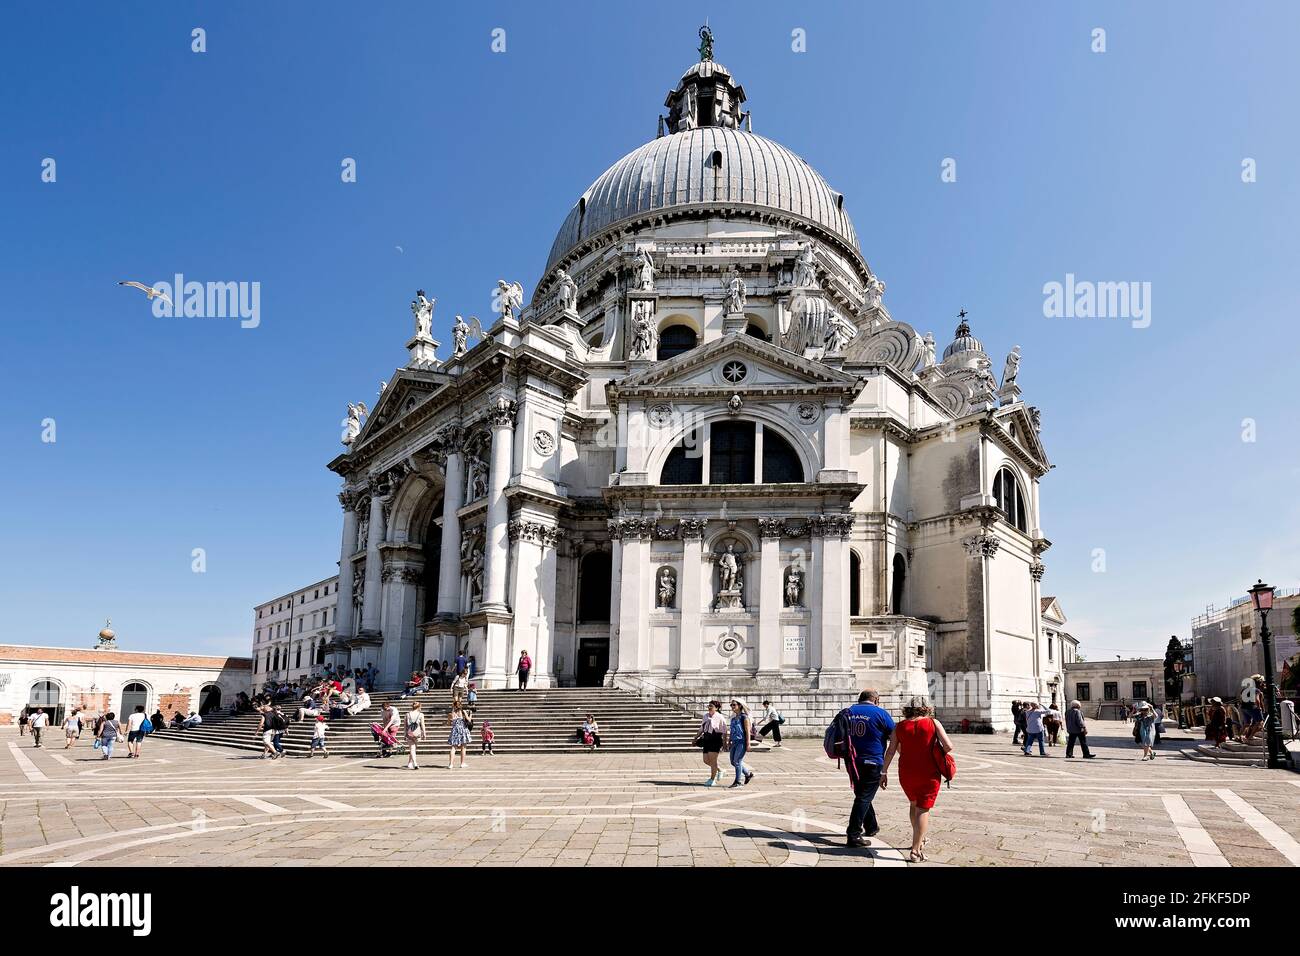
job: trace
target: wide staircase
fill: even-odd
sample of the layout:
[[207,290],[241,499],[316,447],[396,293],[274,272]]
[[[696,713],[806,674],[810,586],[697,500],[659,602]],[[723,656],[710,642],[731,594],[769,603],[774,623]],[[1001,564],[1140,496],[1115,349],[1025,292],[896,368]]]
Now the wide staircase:
[[[478,693],[469,753],[480,750],[480,723],[489,721],[495,735],[493,750],[498,754],[543,753],[582,753],[586,749],[577,740],[577,731],[587,713],[592,713],[600,726],[601,752],[645,753],[690,751],[700,720],[666,705],[647,701],[625,691],[612,688],[556,688],[526,690],[485,690]],[[364,712],[329,721],[327,744],[331,756],[374,757],[378,750],[370,728],[378,719],[385,701],[393,701],[403,722],[413,700],[418,700],[425,714],[427,733],[420,749],[427,753],[446,750],[451,691],[436,690],[407,699],[398,692],[377,692],[371,695],[372,706]],[[186,730],[160,729],[150,736],[255,751],[264,749],[257,731],[260,718],[257,713],[205,715],[202,725]],[[293,756],[309,755],[313,721],[292,722],[298,701],[285,701],[279,705],[291,722],[283,739],[286,753]],[[404,750],[400,731],[398,750]]]
[[1201,742],[1193,748],[1181,750],[1182,755],[1196,761],[1223,765],[1249,767],[1265,767],[1267,758],[1267,753],[1264,735],[1260,732],[1249,744],[1226,739],[1221,748],[1209,742]]

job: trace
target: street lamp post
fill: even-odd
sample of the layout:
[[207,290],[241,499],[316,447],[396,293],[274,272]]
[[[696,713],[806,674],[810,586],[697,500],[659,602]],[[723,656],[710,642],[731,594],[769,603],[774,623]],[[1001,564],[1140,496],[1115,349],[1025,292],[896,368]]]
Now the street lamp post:
[[1265,689],[1269,716],[1266,729],[1267,767],[1276,769],[1284,767],[1280,728],[1280,711],[1274,679],[1274,667],[1271,635],[1266,621],[1273,606],[1274,589],[1259,580],[1249,591],[1254,607],[1261,615],[1261,639],[1264,656]]

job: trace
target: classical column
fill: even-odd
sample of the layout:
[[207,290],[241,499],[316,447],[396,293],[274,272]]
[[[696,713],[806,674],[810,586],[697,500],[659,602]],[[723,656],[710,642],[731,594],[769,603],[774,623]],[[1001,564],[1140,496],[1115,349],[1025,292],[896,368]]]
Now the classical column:
[[619,670],[621,636],[620,632],[621,610],[621,590],[613,584],[622,580],[623,542],[617,521],[610,521],[608,525],[611,548],[611,588],[609,660],[604,685],[608,687],[616,686],[614,679]]
[[529,685],[541,688],[552,686],[553,642],[556,586],[557,546],[564,536],[564,530],[535,520],[517,520],[510,523],[510,539],[515,542],[513,551],[516,570],[512,580],[514,593],[511,603],[513,613],[511,646],[507,655],[507,683],[522,650],[527,650],[533,662]]
[[818,677],[818,686],[824,688],[849,688],[853,681],[848,654],[848,602],[847,547],[845,541],[852,529],[853,518],[851,514],[823,515],[813,526],[813,534],[821,536],[820,670]]
[[446,446],[444,469],[445,478],[443,515],[437,608],[437,614],[443,616],[457,616],[461,613],[460,562],[461,527],[458,512],[463,505],[464,483],[462,454],[458,447]]
[[357,494],[346,490],[338,495],[344,514],[335,617],[335,634],[337,639],[346,640],[354,635],[353,606],[353,567],[352,556],[355,552],[357,542],[358,520],[356,512]]
[[639,518],[624,518],[617,522],[617,531],[611,522],[611,536],[621,535],[618,663],[617,668],[620,673],[639,672],[643,656],[643,623],[648,617],[649,604],[646,593],[644,568],[648,545],[643,539],[646,535],[646,526],[651,523]]
[[419,557],[419,548],[409,547],[396,549],[391,561],[383,570],[383,605],[382,632],[386,635],[378,663],[381,682],[389,686],[399,686],[408,678],[412,669],[423,666],[423,638],[417,634],[418,588],[423,579],[423,563]]
[[505,609],[506,585],[509,551],[508,522],[508,501],[504,492],[510,478],[512,458],[513,430],[516,408],[515,403],[502,397],[491,415],[492,437],[487,499],[485,573],[484,607],[500,610]]
[[778,518],[758,518],[760,532],[761,584],[759,591],[759,636],[758,677],[778,678],[782,667],[781,650],[780,613],[784,603],[784,593],[780,560],[780,542],[784,521]]
[[380,546],[385,538],[385,518],[381,489],[372,485],[370,503],[364,593],[362,608],[361,635],[376,636],[380,634],[383,601],[382,556]]
[[680,676],[699,677],[702,666],[703,630],[701,622],[703,574],[703,538],[708,519],[701,517],[682,518],[679,525],[682,542],[682,562],[678,596],[680,609],[679,655]]

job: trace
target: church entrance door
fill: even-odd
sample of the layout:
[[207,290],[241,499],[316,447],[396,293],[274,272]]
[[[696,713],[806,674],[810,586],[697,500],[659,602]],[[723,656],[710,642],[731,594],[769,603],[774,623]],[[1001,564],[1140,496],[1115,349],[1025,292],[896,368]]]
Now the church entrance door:
[[602,686],[609,662],[609,638],[596,638],[592,639],[582,638],[579,642],[575,676],[577,687],[597,687]]

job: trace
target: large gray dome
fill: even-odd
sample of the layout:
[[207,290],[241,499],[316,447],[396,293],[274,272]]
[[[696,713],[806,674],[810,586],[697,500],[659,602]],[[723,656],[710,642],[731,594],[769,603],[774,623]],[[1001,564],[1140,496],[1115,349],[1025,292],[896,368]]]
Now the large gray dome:
[[574,247],[616,223],[649,213],[701,206],[753,207],[756,211],[779,210],[838,237],[852,250],[858,251],[855,229],[843,208],[843,196],[833,190],[803,159],[779,144],[750,132],[716,126],[706,126],[665,135],[629,153],[596,179],[571,210],[554,241],[547,263],[547,273]]

